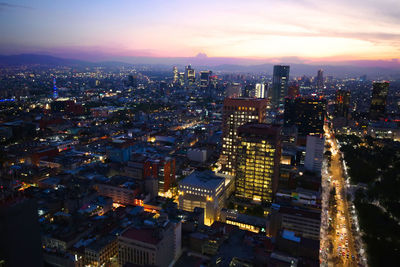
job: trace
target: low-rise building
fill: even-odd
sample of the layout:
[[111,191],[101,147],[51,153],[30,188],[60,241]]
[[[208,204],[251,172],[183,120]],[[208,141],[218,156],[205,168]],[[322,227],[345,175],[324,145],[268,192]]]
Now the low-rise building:
[[219,216],[220,211],[224,204],[225,178],[216,176],[212,171],[206,171],[200,172],[196,171],[185,178],[179,183],[179,199],[178,208],[188,211],[193,211],[197,207],[204,208],[204,225],[211,225]]

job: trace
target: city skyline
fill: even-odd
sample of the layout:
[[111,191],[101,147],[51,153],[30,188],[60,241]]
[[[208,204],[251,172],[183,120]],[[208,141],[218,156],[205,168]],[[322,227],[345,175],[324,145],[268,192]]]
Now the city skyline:
[[76,1],[66,2],[42,1],[38,4],[23,0],[0,3],[1,22],[4,27],[0,30],[3,37],[0,43],[0,54],[39,53],[65,57],[96,60],[119,60],[130,57],[171,58],[177,57],[220,58],[223,64],[225,58],[236,58],[260,61],[298,63],[332,63],[354,61],[370,65],[399,66],[400,48],[400,22],[393,11],[400,8],[399,3],[389,0],[379,2],[379,6],[372,1],[354,1],[350,3],[340,0],[329,3],[320,3],[316,1],[253,1],[249,3],[228,1],[188,3],[177,1],[169,1],[167,5],[159,1],[138,2],[134,1],[121,1],[110,3],[98,0],[96,5]]

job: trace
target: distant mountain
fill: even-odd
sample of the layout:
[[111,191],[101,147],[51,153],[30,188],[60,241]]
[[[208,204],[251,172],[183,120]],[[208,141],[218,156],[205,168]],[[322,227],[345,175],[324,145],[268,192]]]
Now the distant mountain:
[[7,65],[11,66],[22,65],[54,65],[52,66],[61,65],[78,65],[91,64],[91,63],[84,61],[72,59],[66,59],[47,55],[25,54],[18,55],[10,55],[8,56],[0,55],[0,65],[6,66]]
[[[170,70],[172,66],[177,66],[183,71],[184,66],[190,64],[197,70],[202,70],[209,69],[217,72],[265,73],[271,75],[275,64],[261,59],[254,59],[232,58],[198,56],[194,57],[160,58],[144,57],[120,57],[113,61],[94,62],[56,57],[48,55],[28,54],[21,54],[19,55],[12,55],[8,56],[0,55],[0,66],[38,65],[55,66],[62,66],[87,67],[102,66],[107,67],[138,66],[143,65],[152,66],[158,70]],[[345,62],[341,65],[315,64],[291,63],[289,58],[282,62],[291,66],[290,74],[293,76],[310,75],[315,76],[319,69],[324,69],[324,76],[347,77],[355,77],[363,75],[367,75],[370,79],[383,79],[400,78],[400,66],[398,62],[394,62],[391,67],[386,67],[370,65],[361,65],[366,62]]]

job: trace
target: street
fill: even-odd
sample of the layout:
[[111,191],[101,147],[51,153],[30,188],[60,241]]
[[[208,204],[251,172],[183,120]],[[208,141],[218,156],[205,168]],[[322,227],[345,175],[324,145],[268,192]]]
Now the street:
[[[360,243],[359,239],[355,237],[356,226],[353,222],[355,215],[352,216],[349,211],[349,202],[347,198],[347,186],[341,156],[336,140],[326,126],[326,143],[330,145],[331,159],[325,159],[322,181],[323,193],[323,216],[321,228],[321,261],[323,266],[366,266],[366,260],[360,260],[359,253]],[[332,204],[332,200],[336,205]]]

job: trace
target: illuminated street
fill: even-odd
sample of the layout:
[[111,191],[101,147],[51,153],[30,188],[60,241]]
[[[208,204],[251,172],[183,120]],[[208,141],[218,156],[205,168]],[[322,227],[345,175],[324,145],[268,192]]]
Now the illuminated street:
[[[329,196],[329,192],[334,188],[336,204],[336,213],[333,215],[333,207],[329,206],[329,221],[333,221],[333,230],[327,232],[327,238],[323,239],[321,247],[322,251],[328,251],[328,266],[366,266],[358,261],[358,256],[357,252],[359,246],[354,235],[355,228],[352,229],[352,218],[349,212],[349,203],[346,196],[346,183],[342,161],[336,140],[329,131],[326,135],[326,142],[329,144],[331,153],[332,153],[328,173],[323,176],[329,181],[325,181],[325,183],[328,187],[328,198]],[[329,251],[330,242],[333,246],[333,250]]]

